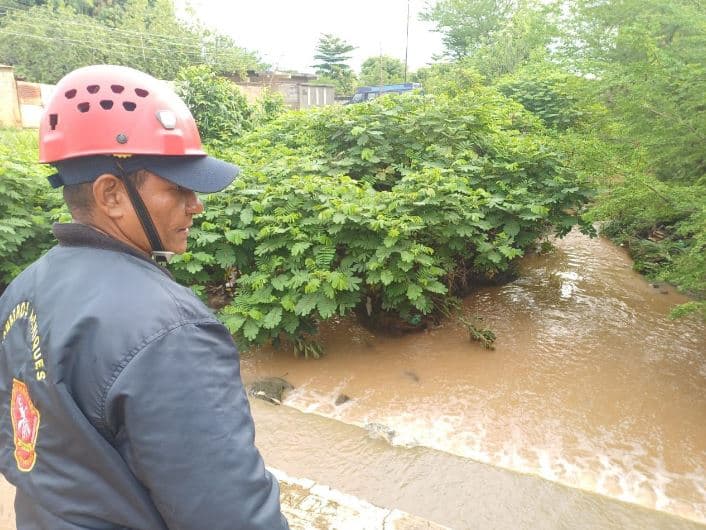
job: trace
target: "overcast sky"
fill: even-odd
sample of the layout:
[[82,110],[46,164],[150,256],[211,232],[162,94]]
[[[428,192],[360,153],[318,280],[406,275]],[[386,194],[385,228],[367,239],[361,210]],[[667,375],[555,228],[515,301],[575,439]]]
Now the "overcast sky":
[[[404,61],[405,53],[407,10],[407,0],[301,0],[297,2],[285,0],[189,0],[199,17],[206,25],[232,37],[238,45],[259,53],[263,60],[279,70],[294,70],[312,73],[313,56],[321,33],[331,33],[356,46],[349,63],[357,73],[364,59],[384,53]],[[432,55],[440,53],[442,48],[439,34],[431,31],[431,24],[418,21],[418,13],[423,10],[427,0],[410,0],[410,15],[408,69],[413,71],[431,61]]]

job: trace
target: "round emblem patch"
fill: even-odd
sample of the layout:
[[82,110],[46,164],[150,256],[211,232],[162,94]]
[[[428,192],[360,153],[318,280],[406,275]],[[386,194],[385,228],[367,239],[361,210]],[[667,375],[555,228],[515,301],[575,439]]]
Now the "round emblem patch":
[[40,421],[40,414],[31,399],[26,384],[14,378],[11,397],[11,411],[15,448],[14,453],[18,469],[23,472],[31,472],[36,460],[36,444]]

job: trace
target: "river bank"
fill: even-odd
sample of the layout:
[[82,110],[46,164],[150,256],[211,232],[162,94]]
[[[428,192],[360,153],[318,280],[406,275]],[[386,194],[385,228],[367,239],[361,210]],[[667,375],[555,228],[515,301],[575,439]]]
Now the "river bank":
[[[285,377],[296,388],[285,396],[284,403],[295,409],[380,433],[400,448],[430,448],[465,459],[532,476],[652,510],[655,518],[663,512],[706,524],[706,376],[706,325],[697,319],[669,320],[669,308],[688,299],[667,286],[653,286],[635,272],[625,250],[601,238],[591,239],[576,233],[556,242],[555,253],[523,259],[519,278],[508,286],[480,288],[462,302],[466,316],[478,315],[498,336],[495,352],[470,342],[465,329],[451,320],[424,333],[393,337],[372,333],[348,318],[322,326],[319,337],[327,353],[322,360],[294,359],[290,352],[264,348],[242,354],[243,378],[249,380],[267,376]],[[425,471],[428,481],[464,484],[464,476],[431,466]],[[341,457],[345,477],[355,477],[354,470],[344,467],[360,450],[351,446]],[[393,477],[380,476],[379,489],[399,488]],[[314,454],[327,451],[330,445],[322,442],[309,448]],[[422,494],[413,501],[418,508],[426,502]],[[303,457],[292,449],[290,459],[296,461]]]

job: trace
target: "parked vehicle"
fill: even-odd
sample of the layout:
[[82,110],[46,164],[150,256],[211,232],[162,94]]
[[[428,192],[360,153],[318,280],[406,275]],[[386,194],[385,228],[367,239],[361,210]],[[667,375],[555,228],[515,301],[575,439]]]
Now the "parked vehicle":
[[422,88],[420,83],[398,83],[400,84],[395,84],[372,86],[365,86],[358,88],[347,104],[365,102],[384,94],[394,93],[398,93],[398,94]]

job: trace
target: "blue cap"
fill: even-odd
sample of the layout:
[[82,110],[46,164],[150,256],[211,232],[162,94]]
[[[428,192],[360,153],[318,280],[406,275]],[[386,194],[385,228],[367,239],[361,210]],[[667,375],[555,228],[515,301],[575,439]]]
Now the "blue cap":
[[58,161],[51,163],[59,172],[49,177],[50,184],[55,188],[65,185],[79,184],[92,181],[106,173],[118,175],[129,174],[139,170],[147,170],[173,183],[193,191],[204,193],[211,193],[223,190],[236,178],[240,171],[238,166],[210,156],[200,156],[132,155],[124,158],[110,155],[94,155]]

